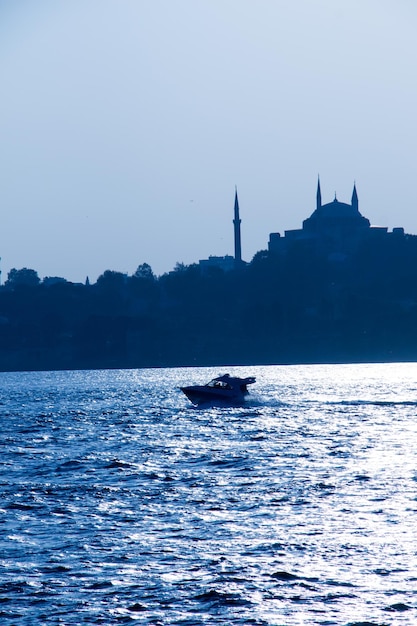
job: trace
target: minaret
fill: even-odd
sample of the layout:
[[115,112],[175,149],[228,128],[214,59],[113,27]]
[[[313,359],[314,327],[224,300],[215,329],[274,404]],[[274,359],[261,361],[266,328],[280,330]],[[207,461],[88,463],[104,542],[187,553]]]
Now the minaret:
[[356,188],[356,184],[354,183],[353,191],[352,196],[351,203],[353,208],[357,211],[359,211],[358,204],[358,197]]
[[241,249],[241,236],[240,227],[241,221],[239,215],[239,205],[238,200],[237,189],[235,186],[234,216],[234,221],[233,219],[234,229],[234,244],[235,252],[234,256],[235,260],[235,266],[239,266],[242,262]]
[[321,208],[322,204],[321,190],[320,183],[320,178],[318,177],[317,191],[316,198],[316,209],[317,209]]

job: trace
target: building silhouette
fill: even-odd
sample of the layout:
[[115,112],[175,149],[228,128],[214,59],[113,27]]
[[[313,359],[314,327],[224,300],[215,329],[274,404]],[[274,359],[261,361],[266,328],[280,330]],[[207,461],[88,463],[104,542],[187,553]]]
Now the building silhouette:
[[289,246],[295,243],[308,245],[317,252],[324,254],[335,254],[344,255],[352,253],[357,249],[358,245],[368,239],[379,240],[394,236],[404,236],[404,229],[395,227],[392,232],[388,232],[388,227],[371,226],[370,221],[359,212],[359,202],[356,184],[354,185],[350,204],[338,200],[336,194],[333,201],[323,205],[322,201],[320,178],[317,185],[316,200],[316,207],[311,216],[303,221],[301,229],[285,231],[283,237],[278,233],[270,233],[268,247],[270,254],[287,252]]
[[241,239],[241,223],[237,189],[235,186],[234,211],[234,217],[233,221],[234,231],[234,256],[229,255],[223,256],[211,256],[207,259],[199,260],[199,265],[201,269],[206,270],[213,267],[221,269],[224,271],[229,271],[243,266],[246,263],[242,260]]
[[241,229],[240,227],[241,221],[239,213],[239,204],[238,199],[237,188],[235,188],[234,214],[234,218],[233,222],[234,226],[234,254],[235,266],[238,267],[242,264],[241,241]]

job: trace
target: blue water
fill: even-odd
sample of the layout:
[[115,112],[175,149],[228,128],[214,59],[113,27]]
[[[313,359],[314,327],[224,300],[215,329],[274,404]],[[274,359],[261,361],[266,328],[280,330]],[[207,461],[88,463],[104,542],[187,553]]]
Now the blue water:
[[223,371],[216,368],[0,374],[0,623],[5,625],[58,624],[72,625],[87,624],[205,625],[211,624],[290,625],[413,625],[417,623],[417,364],[412,364],[356,365],[229,368],[230,373],[258,377],[246,404],[236,407],[193,407],[179,390],[180,385],[204,382]]

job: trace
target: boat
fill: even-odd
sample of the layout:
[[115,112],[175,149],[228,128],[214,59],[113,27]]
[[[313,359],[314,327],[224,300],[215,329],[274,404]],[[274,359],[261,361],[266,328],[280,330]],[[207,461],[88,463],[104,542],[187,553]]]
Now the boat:
[[205,385],[196,385],[181,387],[181,390],[193,404],[197,405],[216,402],[237,403],[241,402],[249,392],[247,386],[256,382],[255,377],[242,378],[231,376],[228,374],[223,374],[213,379]]

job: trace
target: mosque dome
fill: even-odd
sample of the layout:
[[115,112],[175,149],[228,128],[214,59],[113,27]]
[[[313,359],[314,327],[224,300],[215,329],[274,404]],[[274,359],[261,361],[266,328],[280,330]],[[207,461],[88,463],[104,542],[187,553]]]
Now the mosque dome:
[[358,217],[358,210],[350,204],[339,202],[336,197],[332,202],[323,205],[319,208],[320,216],[324,218],[327,217]]
[[309,218],[303,221],[303,229],[307,231],[313,231],[317,233],[321,231],[338,230],[347,230],[351,231],[370,227],[370,221],[361,215],[358,208],[358,199],[356,191],[356,187],[354,187],[351,204],[340,202],[336,196],[332,202],[325,204],[321,204],[321,195],[320,188],[318,188],[317,201],[317,205],[316,209]]

